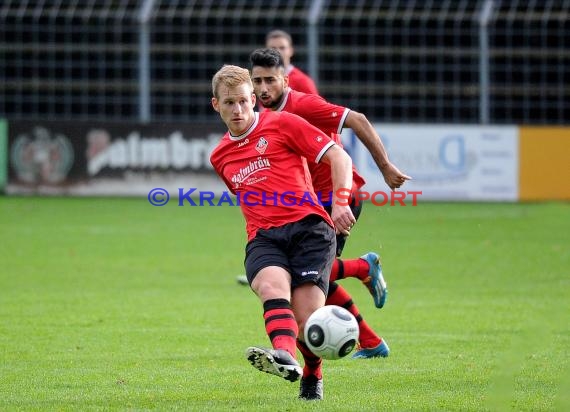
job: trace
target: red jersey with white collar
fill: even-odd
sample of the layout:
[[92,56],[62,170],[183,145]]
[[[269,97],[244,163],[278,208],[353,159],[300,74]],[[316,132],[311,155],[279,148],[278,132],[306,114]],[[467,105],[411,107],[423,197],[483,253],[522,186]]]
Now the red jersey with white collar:
[[289,86],[293,89],[302,92],[310,94],[314,94],[318,95],[318,91],[316,86],[313,80],[305,73],[296,67],[291,64],[288,68],[287,74],[289,78]]
[[210,160],[214,168],[231,192],[237,195],[246,223],[246,229],[249,241],[254,238],[258,230],[281,226],[298,221],[311,214],[319,215],[334,228],[333,223],[314,192],[306,163],[318,163],[328,148],[335,144],[327,135],[298,116],[287,112],[280,113],[267,111],[255,114],[255,121],[247,131],[238,136],[232,136],[228,131],[210,155]]
[[[343,128],[344,122],[350,110],[348,108],[330,103],[320,96],[312,94],[303,93],[291,88],[285,89],[283,101],[276,111],[293,113],[305,119],[310,123],[329,135],[336,143],[342,147],[340,139],[340,134]],[[312,177],[313,186],[316,193],[323,193],[320,197],[323,201],[327,201],[331,200],[329,195],[333,189],[330,166],[324,163],[315,163],[309,162],[308,166]],[[359,189],[365,184],[365,180],[357,171],[353,164],[353,192]]]

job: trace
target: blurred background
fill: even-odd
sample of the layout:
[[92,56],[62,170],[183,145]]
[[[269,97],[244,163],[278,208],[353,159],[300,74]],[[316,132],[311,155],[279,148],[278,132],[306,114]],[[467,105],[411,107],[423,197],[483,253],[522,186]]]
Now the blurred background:
[[[567,128],[570,117],[570,0],[449,0],[427,1],[399,0],[287,0],[24,0],[1,0],[0,5],[0,119],[0,140],[0,188],[6,193],[105,194],[142,194],[155,183],[177,187],[180,181],[219,190],[208,161],[208,153],[224,131],[219,118],[210,105],[212,75],[225,63],[248,66],[248,55],[253,49],[264,46],[266,32],[273,29],[284,29],[292,35],[296,53],[291,62],[312,76],[325,99],[364,113],[385,139],[393,162],[416,178],[411,189],[424,190],[425,199],[505,200],[570,199],[569,178],[570,133]],[[344,135],[347,150],[375,189],[387,189],[383,182],[370,182],[378,173],[349,130]]]

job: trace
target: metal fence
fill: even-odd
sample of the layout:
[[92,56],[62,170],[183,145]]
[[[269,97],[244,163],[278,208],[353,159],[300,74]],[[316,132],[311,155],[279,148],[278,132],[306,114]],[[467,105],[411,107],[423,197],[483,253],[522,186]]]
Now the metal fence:
[[323,96],[333,102],[364,112],[371,120],[396,123],[570,124],[570,0],[425,0],[99,0],[0,0],[0,117],[21,118],[167,121],[210,120],[217,116],[210,107],[210,78],[223,63],[246,65],[249,52],[263,45],[265,33],[270,29],[279,28],[289,31],[295,40],[296,52],[293,63],[313,75]]

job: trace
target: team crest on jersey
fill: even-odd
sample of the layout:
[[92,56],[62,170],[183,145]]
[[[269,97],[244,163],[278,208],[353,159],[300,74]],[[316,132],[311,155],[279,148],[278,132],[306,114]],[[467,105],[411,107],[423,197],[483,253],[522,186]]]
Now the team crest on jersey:
[[260,138],[255,148],[260,154],[264,154],[268,145],[268,141],[263,137],[260,137]]
[[323,137],[321,136],[316,136],[316,140],[317,142],[321,142],[323,139]]

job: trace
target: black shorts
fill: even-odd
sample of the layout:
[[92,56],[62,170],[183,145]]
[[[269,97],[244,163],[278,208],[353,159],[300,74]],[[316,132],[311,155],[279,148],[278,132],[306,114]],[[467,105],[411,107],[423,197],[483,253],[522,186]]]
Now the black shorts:
[[330,274],[336,251],[336,241],[334,229],[319,216],[315,215],[309,215],[299,221],[274,228],[258,230],[257,234],[246,246],[245,268],[247,277],[250,284],[261,269],[270,266],[282,267],[291,274],[293,288],[308,282],[314,283],[327,295]]
[[[341,234],[336,235],[336,257],[340,257],[341,255],[347,239],[349,237]],[[353,197],[350,204],[350,207],[354,216],[357,221],[360,215],[363,205],[362,201],[358,202],[358,205],[356,205],[355,197]],[[332,211],[332,206],[323,206],[330,216]]]

